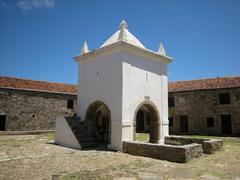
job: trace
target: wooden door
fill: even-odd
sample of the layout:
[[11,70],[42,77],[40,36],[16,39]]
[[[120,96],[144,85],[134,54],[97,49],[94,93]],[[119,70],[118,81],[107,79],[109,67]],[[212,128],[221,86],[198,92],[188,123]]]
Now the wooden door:
[[0,115],[0,131],[5,131],[6,117],[5,115]]
[[221,125],[222,129],[221,127],[222,131],[222,134],[232,134],[232,126],[231,119],[231,115],[221,115]]
[[180,116],[180,133],[188,133],[188,116]]

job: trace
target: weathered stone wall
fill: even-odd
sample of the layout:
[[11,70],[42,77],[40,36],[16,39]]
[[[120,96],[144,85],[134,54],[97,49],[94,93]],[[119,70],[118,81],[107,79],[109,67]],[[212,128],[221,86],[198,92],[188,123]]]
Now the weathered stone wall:
[[[22,90],[10,89],[0,88],[0,113],[6,115],[6,130],[13,131],[39,130],[51,130],[55,128],[55,123],[57,116],[73,116],[76,112],[76,105],[77,95],[53,93],[36,91]],[[74,99],[74,109],[67,109],[67,103],[68,99]]]
[[[232,88],[230,89],[198,90],[194,91],[178,92],[170,92],[168,96],[173,96],[175,101],[175,106],[169,108],[169,117],[173,117],[173,127],[169,126],[170,132],[172,134],[180,134],[180,115],[188,115],[188,134],[215,135],[222,135],[221,130],[221,115],[230,114],[232,123],[232,135],[236,136],[240,136],[240,88]],[[55,121],[57,116],[72,116],[76,111],[77,96],[68,94],[21,90],[0,88],[0,114],[6,114],[6,130],[12,130],[16,131],[27,130],[52,130],[55,126]],[[219,93],[229,93],[231,103],[222,105],[219,102]],[[67,109],[67,99],[74,99],[75,104],[74,109]],[[209,117],[214,117],[214,127],[207,127],[206,118]]]
[[[224,89],[204,90],[200,90],[180,92],[170,92],[168,95],[174,97],[175,105],[174,107],[169,107],[169,117],[173,117],[173,127],[169,126],[170,134],[180,134],[180,115],[188,115],[188,134],[215,135],[222,135],[221,124],[221,115],[230,114],[232,123],[232,135],[236,136],[240,136],[240,88],[232,88],[230,89]],[[219,93],[230,93],[230,104],[219,104]],[[211,117],[214,118],[214,127],[207,127],[207,117]]]

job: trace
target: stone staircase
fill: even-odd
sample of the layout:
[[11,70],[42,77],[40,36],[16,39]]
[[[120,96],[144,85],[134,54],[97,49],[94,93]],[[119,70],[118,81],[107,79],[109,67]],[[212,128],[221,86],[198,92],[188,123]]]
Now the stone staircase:
[[66,117],[67,122],[69,126],[72,130],[72,131],[82,148],[85,149],[95,148],[99,146],[99,144],[95,142],[94,138],[91,135],[91,127],[89,122],[81,122],[79,118],[77,117]]

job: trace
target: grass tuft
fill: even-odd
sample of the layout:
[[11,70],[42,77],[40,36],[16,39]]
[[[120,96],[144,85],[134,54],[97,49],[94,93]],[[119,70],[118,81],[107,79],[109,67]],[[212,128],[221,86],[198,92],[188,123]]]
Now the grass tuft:
[[136,136],[136,141],[145,142],[149,142],[149,133],[136,133],[136,134],[135,138]]

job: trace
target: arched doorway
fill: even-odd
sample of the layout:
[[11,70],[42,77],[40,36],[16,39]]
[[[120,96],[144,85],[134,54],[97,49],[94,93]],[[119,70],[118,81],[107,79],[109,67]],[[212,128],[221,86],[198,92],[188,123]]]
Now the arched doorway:
[[136,122],[136,133],[149,133],[150,129],[150,114],[148,110],[148,108],[147,110],[144,106],[140,108],[137,113]]
[[97,101],[89,105],[86,116],[86,120],[90,125],[90,132],[92,137],[94,138],[97,143],[102,144],[110,144],[111,136],[110,137],[111,131],[111,116],[109,108],[102,102],[101,101]]
[[134,119],[134,140],[138,140],[136,138],[136,133],[148,133],[149,137],[149,138],[148,142],[153,143],[158,143],[159,139],[159,123],[160,125],[159,119],[159,115],[156,107],[153,103],[149,102],[142,102],[137,108],[135,112]]

